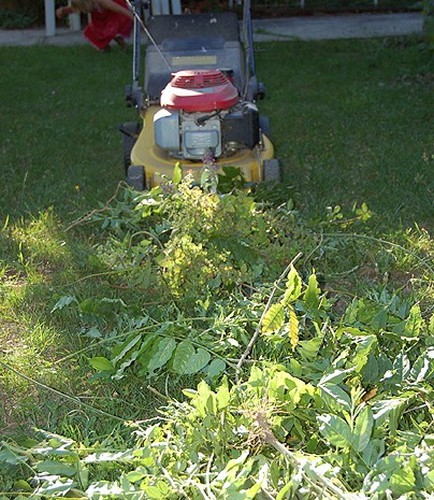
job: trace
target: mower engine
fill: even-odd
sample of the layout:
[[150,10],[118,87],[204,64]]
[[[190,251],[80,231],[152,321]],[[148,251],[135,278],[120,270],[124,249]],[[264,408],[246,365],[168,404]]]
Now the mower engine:
[[215,158],[231,156],[241,149],[252,149],[260,142],[259,114],[255,103],[242,100],[228,73],[215,69],[209,70],[186,70],[173,73],[171,81],[162,91],[160,102],[162,109],[157,112],[154,117],[155,143],[173,157],[200,161],[211,149]]

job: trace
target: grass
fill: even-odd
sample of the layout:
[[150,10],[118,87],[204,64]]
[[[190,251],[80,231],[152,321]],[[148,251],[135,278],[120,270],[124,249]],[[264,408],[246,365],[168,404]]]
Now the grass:
[[[124,108],[123,89],[131,75],[131,58],[121,52],[99,55],[89,46],[61,48],[54,47],[0,48],[0,64],[8,73],[0,82],[0,90],[3,100],[0,126],[3,181],[0,186],[0,326],[1,362],[8,364],[0,366],[0,395],[5,404],[0,411],[0,429],[7,433],[16,433],[37,426],[83,440],[103,437],[117,420],[89,411],[85,403],[124,418],[147,418],[161,402],[139,378],[109,385],[99,380],[90,383],[88,357],[99,354],[98,348],[90,349],[87,314],[107,336],[111,330],[110,317],[91,305],[77,313],[50,313],[61,297],[93,298],[93,305],[101,298],[117,299],[126,293],[142,300],[134,291],[121,291],[109,277],[110,269],[94,258],[93,246],[98,236],[85,228],[64,231],[71,222],[108,200],[123,176],[121,137],[116,127],[123,121],[136,119],[136,111]],[[371,232],[365,238],[385,238],[408,249],[395,256],[388,246],[376,246],[369,258],[378,268],[387,267],[388,259],[399,259],[398,268],[418,268],[422,281],[429,261],[420,266],[411,256],[432,249],[434,168],[431,120],[433,75],[428,56],[416,38],[382,40],[266,43],[257,47],[257,73],[265,81],[269,96],[259,107],[270,116],[277,153],[285,169],[285,179],[299,194],[299,209],[314,221],[329,206],[340,205],[349,212],[354,202],[366,202],[374,213]],[[333,281],[348,290],[348,271],[364,247],[360,238],[328,263],[334,270]],[[81,403],[64,397],[62,393],[81,399]]]
[[276,144],[286,171],[287,180],[295,185],[311,210],[316,206],[321,210],[328,204],[349,204],[364,201],[388,224],[411,226],[414,222],[432,227],[434,189],[433,174],[433,148],[431,127],[433,99],[433,75],[428,53],[423,52],[414,40],[372,40],[308,43],[266,44],[258,54],[258,62],[264,69],[260,74],[266,78],[267,98],[262,107],[270,116]]

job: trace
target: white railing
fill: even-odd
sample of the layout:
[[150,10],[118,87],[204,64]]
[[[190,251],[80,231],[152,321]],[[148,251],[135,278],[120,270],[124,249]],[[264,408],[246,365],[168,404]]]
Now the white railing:
[[[54,36],[56,35],[56,21],[55,4],[55,0],[44,0],[45,14],[45,32],[47,37]],[[78,31],[81,29],[80,14],[72,14],[70,17],[69,26],[72,31]]]

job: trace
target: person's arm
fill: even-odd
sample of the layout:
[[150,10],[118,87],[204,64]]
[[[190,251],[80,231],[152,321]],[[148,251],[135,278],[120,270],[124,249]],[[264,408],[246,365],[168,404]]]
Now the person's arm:
[[58,18],[62,18],[73,13],[75,11],[69,6],[66,6],[56,9],[56,15]]
[[134,17],[132,12],[128,9],[123,7],[112,0],[99,0],[99,4],[104,8],[108,10],[122,14],[131,19],[135,18]]

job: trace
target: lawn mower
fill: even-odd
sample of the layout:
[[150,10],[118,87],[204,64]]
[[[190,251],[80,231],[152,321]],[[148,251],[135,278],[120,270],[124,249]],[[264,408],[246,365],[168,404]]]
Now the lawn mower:
[[[133,50],[133,83],[127,86],[126,95],[127,105],[139,111],[142,121],[125,123],[119,127],[123,134],[126,181],[135,189],[142,190],[161,184],[162,179],[171,179],[176,165],[181,165],[183,175],[190,174],[198,183],[204,167],[204,158],[213,158],[214,164],[220,173],[226,165],[238,168],[247,184],[270,180],[280,181],[280,168],[278,160],[274,158],[274,149],[269,137],[269,123],[267,118],[260,116],[256,102],[264,97],[264,85],[257,80],[254,60],[250,4],[249,0],[245,0],[242,9],[242,23],[234,11],[156,15],[152,14],[152,5],[142,0],[131,0],[130,5],[134,13]],[[141,31],[147,33],[144,62],[144,83],[140,83]]]

